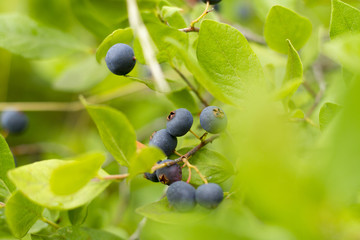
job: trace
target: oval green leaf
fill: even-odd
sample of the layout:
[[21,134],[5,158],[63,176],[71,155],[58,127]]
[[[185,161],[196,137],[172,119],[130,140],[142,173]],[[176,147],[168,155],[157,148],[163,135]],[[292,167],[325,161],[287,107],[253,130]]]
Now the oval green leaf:
[[8,179],[7,174],[8,171],[14,168],[15,168],[15,164],[13,156],[11,152],[7,143],[2,135],[0,133],[0,179],[4,181],[5,184],[10,191],[14,191],[15,187],[12,182]]
[[332,3],[332,7],[330,27],[330,36],[332,39],[344,33],[356,33],[360,32],[360,11],[357,9],[339,0],[333,0]]
[[7,223],[11,231],[15,237],[20,238],[24,237],[30,229],[41,216],[43,209],[41,206],[35,204],[28,199],[21,193],[16,190],[6,203],[5,214]]
[[216,87],[216,91],[220,92],[228,98],[232,103],[237,104],[249,94],[253,94],[255,86],[261,86],[264,82],[264,77],[262,68],[260,62],[244,36],[236,29],[226,24],[210,20],[205,20],[201,23],[197,49],[197,57],[201,66],[207,73],[211,81]]
[[136,151],[136,136],[135,131],[131,124],[124,114],[119,111],[115,109],[110,107],[97,105],[89,106],[89,104],[86,108],[96,125],[99,131],[102,140],[105,146],[108,150],[120,164],[125,166],[129,166],[130,159],[133,157]]
[[[66,210],[81,206],[89,202],[104,190],[110,183],[110,181],[91,181],[78,191],[72,194],[64,196],[55,195],[52,191],[50,185],[50,179],[54,170],[72,161],[54,160],[46,160],[23,166],[12,170],[8,172],[9,177],[23,194],[31,200],[40,205],[52,209]],[[98,173],[99,176],[105,176],[108,174],[101,169]]]
[[289,9],[281,6],[273,6],[270,11],[265,22],[264,31],[264,36],[267,43],[269,47],[281,53],[288,53],[288,47],[286,41],[288,39],[290,40],[294,47],[298,50],[304,46],[307,41],[310,37],[312,32],[312,25],[310,21],[305,17],[301,16]]
[[76,192],[86,185],[90,180],[96,176],[105,160],[104,154],[97,153],[95,154],[88,154],[81,158],[80,160],[67,162],[53,171],[50,177],[50,187],[53,193],[57,195],[70,195]]

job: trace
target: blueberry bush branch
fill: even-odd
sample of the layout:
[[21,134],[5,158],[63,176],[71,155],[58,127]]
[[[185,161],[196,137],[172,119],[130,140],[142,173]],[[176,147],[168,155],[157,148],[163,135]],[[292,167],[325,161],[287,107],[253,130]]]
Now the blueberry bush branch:
[[159,164],[154,165],[151,170],[152,170],[152,172],[156,171],[158,169],[176,164],[183,161],[184,157],[185,159],[189,159],[192,156],[203,147],[209,143],[213,142],[216,139],[221,135],[214,135],[208,139],[204,140],[199,144],[192,149],[181,157],[180,157],[176,159],[172,162],[167,162]]

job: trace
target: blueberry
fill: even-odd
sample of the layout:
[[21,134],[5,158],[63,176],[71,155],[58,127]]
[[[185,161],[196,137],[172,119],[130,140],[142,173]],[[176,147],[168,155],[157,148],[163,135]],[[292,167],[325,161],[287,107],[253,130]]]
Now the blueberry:
[[112,46],[108,51],[106,55],[105,59],[107,66],[111,72],[117,75],[125,75],[129,73],[134,67],[136,62],[136,58],[135,58],[133,49],[129,46],[128,45],[119,43]]
[[210,133],[218,133],[225,129],[227,125],[227,118],[225,114],[219,107],[213,106],[209,106],[205,108],[201,111],[200,118],[200,123],[203,129]]
[[[156,173],[158,180],[159,181],[164,184],[169,185],[177,181],[181,181],[182,177],[182,171],[181,167],[177,164],[175,164],[173,165],[161,168],[157,170],[156,169]],[[163,161],[160,163],[170,162],[174,162],[174,160],[170,160],[168,159]]]
[[209,184],[204,184],[198,187],[196,190],[195,194],[197,203],[202,206],[209,209],[214,208],[215,208],[220,204],[223,199],[223,191],[221,187],[217,184],[213,183],[207,183]]
[[185,182],[181,181],[178,181],[170,185],[166,193],[170,206],[174,207],[176,210],[181,211],[183,212],[188,211],[194,208],[196,204],[195,197],[195,188],[189,184]]
[[151,138],[150,139],[149,145],[158,147],[168,156],[170,156],[174,151],[177,145],[177,141],[176,137],[173,136],[168,133],[166,129],[161,129],[161,130],[154,132]]
[[186,109],[185,108],[181,108],[171,112],[170,113],[167,118],[167,119],[166,129],[171,135],[176,137],[185,135],[191,128],[193,123],[193,117],[191,113]]
[[2,128],[10,133],[19,133],[23,132],[26,128],[28,124],[28,120],[27,116],[23,113],[13,109],[9,110],[6,110],[2,113],[1,118],[1,122]]
[[220,0],[201,0],[205,3],[208,2],[212,5],[218,4],[218,3],[222,1]]
[[146,172],[144,174],[144,178],[145,178],[153,182],[159,182],[156,172],[156,171],[152,173]]

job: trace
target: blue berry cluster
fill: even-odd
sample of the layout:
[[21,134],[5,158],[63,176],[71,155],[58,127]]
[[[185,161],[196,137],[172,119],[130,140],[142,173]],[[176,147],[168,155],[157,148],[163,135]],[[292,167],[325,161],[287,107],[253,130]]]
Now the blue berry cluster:
[[[203,184],[196,189],[188,183],[182,181],[182,169],[174,160],[166,159],[166,160],[157,162],[158,164],[165,163],[169,163],[164,167],[159,169],[152,173],[144,173],[144,177],[149,180],[155,182],[160,182],[167,185],[170,185],[167,191],[167,196],[170,206],[179,211],[188,211],[195,207],[197,203],[202,206],[208,208],[216,208],[223,199],[223,192],[220,186],[214,183]],[[188,132],[189,132],[193,124],[193,116],[186,108],[181,108],[169,113],[167,120],[166,128],[153,133],[150,139],[149,145],[159,147],[168,157],[174,153],[177,145],[177,137],[183,136]],[[206,132],[213,133],[218,133],[224,130],[227,124],[227,117],[221,108],[214,106],[205,107],[200,114],[200,124]]]
[[209,209],[213,209],[217,207],[221,203],[223,199],[223,190],[218,184],[214,183],[203,184],[196,189],[191,185],[185,182],[181,181],[177,181],[169,186],[166,195],[170,205],[175,209],[182,212],[188,211],[194,208],[197,202],[201,206]]

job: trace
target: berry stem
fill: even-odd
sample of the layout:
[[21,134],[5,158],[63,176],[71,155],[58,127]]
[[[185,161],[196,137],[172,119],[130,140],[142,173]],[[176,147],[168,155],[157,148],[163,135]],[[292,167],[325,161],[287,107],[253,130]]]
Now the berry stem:
[[190,129],[189,132],[193,134],[196,138],[200,140],[200,136],[199,136],[194,132]]
[[124,173],[126,174],[110,175],[99,177],[99,176],[94,179],[101,180],[122,180],[128,177],[129,175],[129,173]]
[[205,176],[201,173],[197,167],[189,163],[188,159],[186,158],[182,158],[183,161],[187,166],[189,170],[189,176],[187,180],[187,183],[189,183],[191,179],[191,169],[194,169],[206,185],[207,183],[208,185],[208,182]]
[[174,155],[175,154],[180,157],[184,156],[183,155],[176,151],[174,151]]
[[190,82],[180,70],[175,67],[172,63],[170,63],[175,72],[177,72],[177,73],[189,87],[195,94],[198,98],[203,104],[205,107],[209,106],[209,105],[206,100],[202,97],[198,91]]
[[208,0],[206,3],[206,7],[204,11],[198,18],[191,22],[190,27],[190,28],[194,28],[194,25],[198,22],[210,12],[213,10],[208,11],[210,4],[210,3]]
[[6,204],[2,202],[0,202],[0,209],[3,208],[5,208]]

